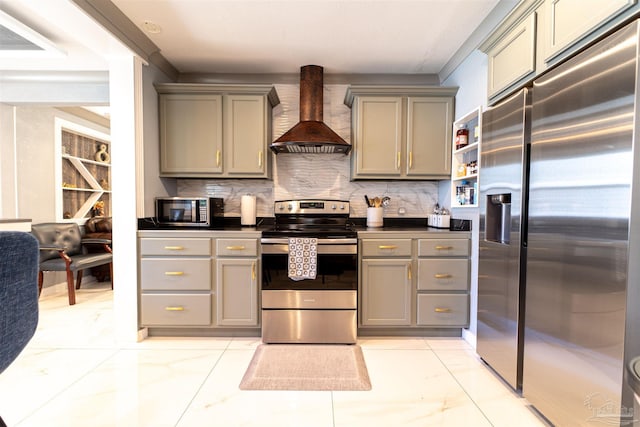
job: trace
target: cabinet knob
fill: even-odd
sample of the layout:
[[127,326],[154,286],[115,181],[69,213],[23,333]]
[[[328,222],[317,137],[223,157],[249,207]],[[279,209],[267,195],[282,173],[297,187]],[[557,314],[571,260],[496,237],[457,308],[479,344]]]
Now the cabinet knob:
[[451,246],[442,246],[438,245],[434,247],[436,248],[434,249],[439,250],[450,250],[454,248]]
[[185,248],[182,246],[165,246],[164,249],[167,250],[182,250]]
[[453,311],[449,308],[446,308],[436,307],[434,311],[437,313],[449,313]]
[[184,311],[184,307],[180,306],[168,306],[164,308],[166,309],[164,310],[169,311]]
[[245,246],[227,246],[226,249],[229,250],[235,251],[240,250],[244,250],[245,248]]
[[450,274],[436,274],[435,273],[434,278],[439,279],[443,279],[450,278],[453,276]]

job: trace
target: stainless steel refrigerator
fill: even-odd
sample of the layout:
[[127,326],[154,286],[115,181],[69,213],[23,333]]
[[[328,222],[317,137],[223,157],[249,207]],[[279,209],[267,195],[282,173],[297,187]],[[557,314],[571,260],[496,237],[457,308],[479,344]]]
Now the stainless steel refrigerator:
[[623,381],[625,361],[638,354],[640,325],[634,313],[638,311],[640,221],[637,204],[640,200],[640,151],[633,145],[638,143],[638,47],[639,33],[638,22],[634,22],[535,80],[532,86],[484,113],[480,185],[480,236],[478,298],[478,354],[554,425],[567,426],[629,425],[639,414],[632,414],[633,399]]

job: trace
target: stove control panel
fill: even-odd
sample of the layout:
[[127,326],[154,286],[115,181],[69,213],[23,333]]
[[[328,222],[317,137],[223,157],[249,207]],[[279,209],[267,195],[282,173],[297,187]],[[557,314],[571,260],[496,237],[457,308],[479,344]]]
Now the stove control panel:
[[333,214],[348,215],[350,211],[350,206],[349,201],[339,200],[321,200],[315,199],[313,200],[290,200],[276,201],[274,211],[276,215],[281,214],[287,214],[312,215],[325,214],[329,215]]

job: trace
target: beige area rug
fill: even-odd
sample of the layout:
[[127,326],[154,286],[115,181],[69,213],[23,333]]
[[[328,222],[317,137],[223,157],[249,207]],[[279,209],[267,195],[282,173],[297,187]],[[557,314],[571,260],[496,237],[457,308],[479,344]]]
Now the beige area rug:
[[239,386],[241,390],[323,390],[350,391],[371,390],[371,385],[361,348],[357,345],[273,344],[261,344],[257,348],[246,372]]

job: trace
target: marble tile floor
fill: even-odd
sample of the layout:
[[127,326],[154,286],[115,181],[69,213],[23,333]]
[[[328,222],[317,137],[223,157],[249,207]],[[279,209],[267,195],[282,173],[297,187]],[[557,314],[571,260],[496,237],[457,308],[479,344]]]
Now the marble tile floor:
[[529,407],[527,401],[513,392],[485,366],[466,342],[458,338],[360,338],[372,385],[372,391],[345,392],[333,391],[240,391],[238,386],[260,340],[256,338],[151,338],[139,343],[117,344],[111,332],[112,302],[109,284],[92,283],[78,291],[78,303],[70,308],[64,293],[40,297],[41,312],[38,330],[29,345],[12,365],[0,375],[0,413],[8,427],[165,426],[188,427],[215,426],[339,427],[414,426],[546,426]]

